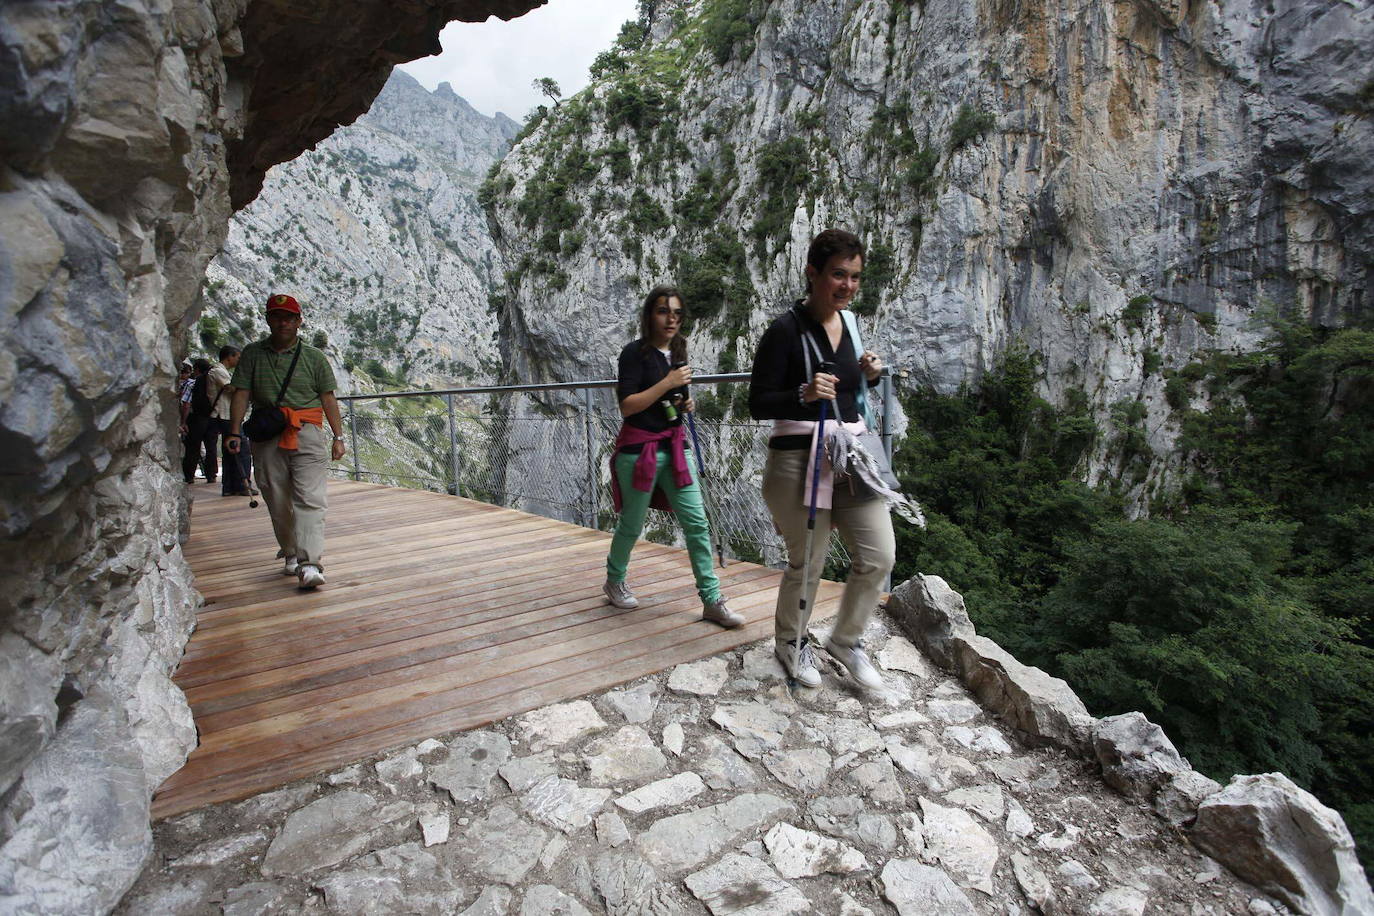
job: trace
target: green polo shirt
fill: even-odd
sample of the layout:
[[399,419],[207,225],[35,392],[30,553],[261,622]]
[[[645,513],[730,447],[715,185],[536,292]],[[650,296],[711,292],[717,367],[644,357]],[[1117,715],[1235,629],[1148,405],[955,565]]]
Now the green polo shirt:
[[[274,351],[265,339],[245,346],[230,384],[234,387],[250,389],[252,404],[265,406],[275,404],[282,384],[290,367],[295,350],[294,346],[281,353]],[[336,380],[326,356],[321,350],[300,342],[300,356],[281,404],[294,410],[321,406],[321,394],[336,390]]]

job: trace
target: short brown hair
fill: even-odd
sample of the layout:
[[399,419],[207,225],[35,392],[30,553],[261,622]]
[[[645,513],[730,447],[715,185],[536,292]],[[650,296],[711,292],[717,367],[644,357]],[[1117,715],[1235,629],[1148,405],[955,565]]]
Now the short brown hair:
[[811,240],[807,255],[807,263],[817,271],[822,271],[831,258],[837,256],[848,258],[856,255],[863,259],[865,255],[865,248],[858,236],[844,229],[830,228],[821,232]]

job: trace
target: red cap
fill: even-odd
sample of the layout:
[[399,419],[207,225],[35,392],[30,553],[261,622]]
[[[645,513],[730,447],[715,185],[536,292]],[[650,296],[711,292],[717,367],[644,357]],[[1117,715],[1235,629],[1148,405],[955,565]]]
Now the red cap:
[[277,311],[284,311],[299,315],[301,314],[301,309],[299,304],[296,299],[289,295],[281,294],[274,294],[268,297],[265,308],[266,312]]

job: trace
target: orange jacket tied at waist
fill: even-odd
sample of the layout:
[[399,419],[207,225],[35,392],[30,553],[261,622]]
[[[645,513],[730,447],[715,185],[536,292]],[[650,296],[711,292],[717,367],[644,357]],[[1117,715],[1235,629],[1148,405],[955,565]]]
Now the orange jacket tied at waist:
[[286,418],[287,426],[280,435],[278,447],[284,450],[297,450],[299,446],[298,433],[306,422],[323,428],[324,415],[322,407],[304,408],[299,409],[282,406],[280,408]]

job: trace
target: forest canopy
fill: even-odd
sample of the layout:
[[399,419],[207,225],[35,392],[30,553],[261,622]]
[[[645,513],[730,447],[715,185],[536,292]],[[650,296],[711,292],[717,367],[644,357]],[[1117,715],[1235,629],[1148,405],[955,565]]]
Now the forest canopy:
[[[1068,680],[1095,715],[1140,710],[1161,725],[1197,769],[1225,783],[1233,774],[1281,770],[1344,814],[1367,869],[1374,858],[1374,530],[1374,333],[1362,327],[1328,331],[1276,320],[1263,347],[1244,355],[1217,353],[1165,375],[1181,451],[1168,462],[1172,470],[1140,518],[1127,518],[1123,493],[1152,458],[1132,402],[1115,406],[1110,424],[1096,424],[1080,391],[1056,407],[1036,395],[1039,360],[1023,347],[1012,346],[976,389],[949,396],[919,390],[902,398],[912,426],[895,463],[905,486],[925,506],[930,522],[926,531],[900,526],[896,582],[919,572],[939,574],[964,595],[976,626],[1023,660]],[[1078,477],[1084,458],[1097,446],[1115,463],[1113,482],[1090,487]]]

